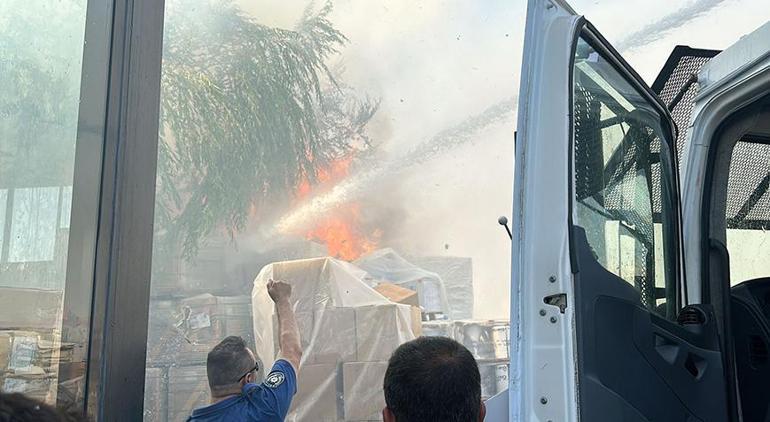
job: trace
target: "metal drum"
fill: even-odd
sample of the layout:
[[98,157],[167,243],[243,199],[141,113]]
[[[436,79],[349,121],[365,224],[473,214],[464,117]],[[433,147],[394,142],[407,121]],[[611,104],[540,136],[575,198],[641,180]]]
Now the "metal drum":
[[423,336],[438,336],[445,337],[454,338],[453,327],[453,323],[450,321],[426,321],[422,323],[422,330]]
[[455,324],[455,330],[456,340],[465,346],[473,355],[477,359],[495,359],[494,349],[491,342],[488,321],[457,321]]
[[508,321],[500,320],[467,320],[463,321],[456,321],[454,329],[455,333],[455,339],[469,349],[477,359],[503,359],[507,360],[509,356],[510,332],[510,326]]
[[497,393],[501,392],[508,388],[509,380],[509,363],[499,363],[495,368],[496,381],[497,389]]
[[510,337],[510,325],[508,321],[494,321],[490,331],[491,331],[491,338],[494,349],[494,357],[498,359],[508,359],[510,355],[509,353]]
[[507,362],[498,360],[494,360],[490,361],[479,361],[478,363],[481,380],[481,391],[482,399],[486,400],[500,392],[505,390],[508,386],[508,374],[509,366]]

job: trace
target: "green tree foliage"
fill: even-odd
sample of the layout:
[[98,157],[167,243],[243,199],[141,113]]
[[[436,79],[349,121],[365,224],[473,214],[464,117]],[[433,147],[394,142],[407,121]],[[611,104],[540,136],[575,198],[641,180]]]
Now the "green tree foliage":
[[325,62],[347,39],[327,20],[332,6],[328,3],[316,13],[309,7],[294,31],[266,27],[245,16],[228,1],[190,8],[188,2],[173,1],[168,5],[161,93],[161,143],[159,159],[160,179],[157,218],[173,246],[181,240],[186,257],[194,255],[202,239],[223,225],[232,234],[244,228],[249,215],[265,216],[279,204],[284,204],[301,180],[314,181],[317,169],[326,166],[332,160],[348,153],[357,139],[363,139],[363,127],[376,110],[376,102],[356,99],[349,89],[337,85]]
[[[158,183],[156,199],[156,246],[171,254],[181,245],[184,255],[191,258],[208,235],[223,227],[233,234],[243,229],[250,215],[262,217],[286,205],[300,180],[314,181],[317,170],[354,149],[367,147],[364,126],[376,111],[378,102],[359,97],[349,88],[338,84],[325,63],[347,40],[329,21],[330,2],[317,10],[310,6],[293,31],[268,27],[243,14],[230,0],[167,0],[162,75]],[[85,0],[66,0],[38,6],[23,0],[3,0],[0,9],[0,131],[0,185],[42,186],[71,183],[76,138],[82,44],[85,20]]]
[[31,2],[23,0],[3,0],[0,4],[0,189],[27,187],[67,185],[72,183],[78,112],[78,108],[85,15],[85,1],[63,1],[58,3],[54,12],[48,2]]

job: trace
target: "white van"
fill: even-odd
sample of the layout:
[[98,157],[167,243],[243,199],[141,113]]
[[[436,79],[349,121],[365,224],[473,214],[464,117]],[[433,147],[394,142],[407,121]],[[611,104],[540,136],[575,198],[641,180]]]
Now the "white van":
[[651,90],[591,23],[561,0],[529,0],[523,66],[520,89],[513,214],[512,299],[511,317],[512,359],[508,409],[510,421],[703,421],[770,421],[770,191],[770,23],[721,52],[678,47]]

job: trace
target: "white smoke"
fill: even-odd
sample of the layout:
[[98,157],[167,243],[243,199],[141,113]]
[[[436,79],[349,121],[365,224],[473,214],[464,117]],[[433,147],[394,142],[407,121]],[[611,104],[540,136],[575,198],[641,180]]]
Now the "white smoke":
[[377,187],[380,178],[389,177],[405,169],[431,160],[468,142],[472,141],[477,133],[488,126],[502,121],[512,116],[516,101],[515,97],[495,104],[489,107],[480,114],[471,116],[453,127],[441,131],[432,137],[401,156],[383,163],[376,163],[363,172],[354,174],[337,184],[330,192],[311,198],[305,203],[283,217],[277,224],[277,229],[282,232],[290,232],[298,227],[303,227],[338,204],[347,202],[355,199],[365,190],[370,190]]
[[663,17],[659,20],[645,26],[641,29],[628,35],[615,45],[619,51],[624,52],[648,45],[648,44],[663,38],[671,31],[685,25],[691,21],[701,16],[715,8],[726,0],[697,0],[691,4]]

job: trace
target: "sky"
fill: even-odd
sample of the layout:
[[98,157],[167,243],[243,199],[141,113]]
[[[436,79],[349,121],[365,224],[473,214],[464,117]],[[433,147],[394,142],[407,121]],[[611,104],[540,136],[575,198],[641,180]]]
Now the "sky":
[[[459,125],[492,105],[517,99],[527,2],[507,0],[334,0],[331,21],[350,40],[329,62],[344,69],[340,78],[358,92],[381,100],[381,107],[368,128],[384,160],[402,161],[404,154],[442,131]],[[428,160],[372,182],[368,194],[403,208],[396,229],[388,237],[388,244],[404,254],[460,256],[473,258],[475,314],[477,318],[508,318],[510,243],[503,229],[497,224],[497,216],[511,214],[513,174],[513,134],[515,130],[515,101],[513,109],[500,119],[475,131],[468,139]],[[585,15],[650,85],[673,48],[678,45],[721,50],[770,19],[767,0],[577,0],[570,3],[578,13]],[[261,24],[292,29],[308,1],[295,0],[279,3],[272,0],[236,0],[240,7]]]
[[[589,19],[610,42],[617,46],[626,59],[650,85],[653,81],[672,49],[677,45],[689,45],[690,47],[722,50],[728,47],[740,38],[770,20],[770,9],[766,0],[642,0],[593,1],[588,0],[571,2],[574,8]],[[630,10],[635,10],[632,19],[618,18],[628,14]],[[658,27],[654,24],[661,21],[666,24]],[[648,27],[643,34],[639,32]],[[692,12],[703,11],[699,14]]]

